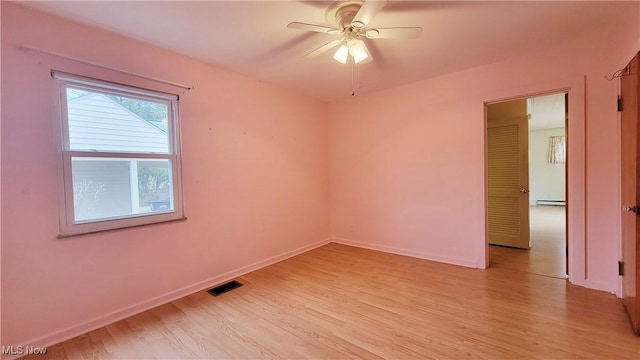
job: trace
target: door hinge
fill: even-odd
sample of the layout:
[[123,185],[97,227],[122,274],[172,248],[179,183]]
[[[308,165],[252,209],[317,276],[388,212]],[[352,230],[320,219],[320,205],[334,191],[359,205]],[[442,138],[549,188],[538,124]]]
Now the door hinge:
[[618,261],[618,275],[620,276],[624,276],[624,262],[622,261]]
[[623,101],[622,96],[618,96],[617,101],[617,111],[619,112],[623,111]]

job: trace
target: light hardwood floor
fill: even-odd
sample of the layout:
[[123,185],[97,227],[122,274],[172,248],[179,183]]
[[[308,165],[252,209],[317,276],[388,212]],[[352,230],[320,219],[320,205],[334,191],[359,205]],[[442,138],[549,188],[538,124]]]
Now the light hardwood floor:
[[534,274],[562,278],[566,278],[566,270],[565,239],[566,235],[565,216],[566,207],[562,206],[538,206],[530,208],[530,232],[531,250],[525,250],[515,249],[496,246],[490,246],[490,266],[508,268],[519,271],[525,271]]
[[604,359],[640,359],[640,337],[633,334],[620,300],[611,294],[574,286],[563,280],[497,266],[486,270],[470,269],[332,243],[238,278],[245,286],[217,297],[200,292],[105,327],[49,348],[48,359],[108,358],[205,358],[248,359],[264,358],[287,359],[409,358],[472,359],[558,359],[581,358]]

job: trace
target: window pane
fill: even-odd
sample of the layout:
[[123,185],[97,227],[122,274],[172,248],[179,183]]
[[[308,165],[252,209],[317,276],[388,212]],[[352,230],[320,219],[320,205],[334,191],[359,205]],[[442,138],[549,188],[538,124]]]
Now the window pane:
[[172,178],[171,173],[171,164],[169,160],[137,160],[138,201],[140,212],[146,212],[169,211],[173,210]]
[[118,95],[95,92],[77,88],[67,87],[67,103],[70,150],[149,153],[169,153],[168,118],[168,104]]
[[75,222],[79,222],[99,220],[174,211],[173,201],[171,161],[166,159],[105,158],[96,158],[74,157],[72,161],[72,174]]

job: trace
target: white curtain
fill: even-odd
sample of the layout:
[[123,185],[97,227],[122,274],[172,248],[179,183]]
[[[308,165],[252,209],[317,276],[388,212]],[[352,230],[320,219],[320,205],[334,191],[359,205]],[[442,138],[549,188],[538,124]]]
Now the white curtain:
[[564,136],[551,136],[549,139],[549,145],[548,162],[552,164],[564,164],[566,161],[566,142]]

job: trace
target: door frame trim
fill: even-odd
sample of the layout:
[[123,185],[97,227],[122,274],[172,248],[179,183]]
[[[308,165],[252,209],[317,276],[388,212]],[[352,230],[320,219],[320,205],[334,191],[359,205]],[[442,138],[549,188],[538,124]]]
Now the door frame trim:
[[586,131],[586,76],[577,76],[568,78],[551,79],[543,84],[531,84],[517,89],[503,89],[487,97],[483,104],[484,157],[485,157],[483,185],[484,201],[485,234],[482,245],[485,269],[489,264],[487,194],[487,105],[507,101],[564,92],[568,93],[569,103],[569,118],[567,122],[567,156],[569,160],[566,165],[567,201],[568,216],[567,227],[569,247],[569,255],[568,260],[571,265],[569,269],[568,280],[574,284],[598,289],[607,290],[609,286],[588,279],[587,266],[586,207]]

